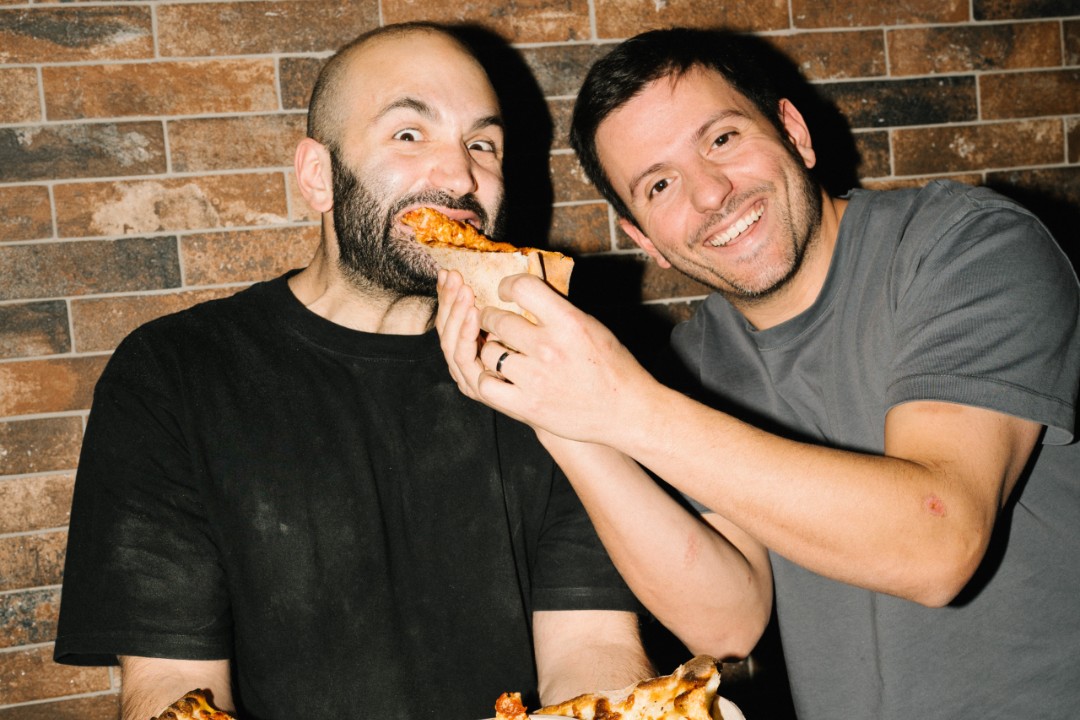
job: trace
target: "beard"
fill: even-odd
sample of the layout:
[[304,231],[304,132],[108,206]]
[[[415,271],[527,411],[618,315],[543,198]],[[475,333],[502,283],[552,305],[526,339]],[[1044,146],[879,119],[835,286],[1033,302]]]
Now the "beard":
[[496,240],[502,235],[506,209],[500,198],[495,216],[490,219],[487,211],[473,193],[455,197],[441,190],[433,189],[400,197],[395,200],[378,194],[330,150],[334,203],[332,213],[339,251],[338,265],[347,279],[358,289],[398,298],[416,296],[436,298],[437,266],[418,242],[397,228],[396,216],[411,205],[433,205],[472,212],[478,217],[481,231]]

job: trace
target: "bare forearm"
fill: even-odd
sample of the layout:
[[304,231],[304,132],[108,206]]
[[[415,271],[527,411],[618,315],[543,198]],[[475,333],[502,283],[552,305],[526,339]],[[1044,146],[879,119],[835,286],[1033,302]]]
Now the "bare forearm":
[[615,565],[642,603],[692,650],[720,657],[744,657],[758,640],[770,615],[772,587],[766,550],[735,527],[726,527],[723,534],[677,502],[630,458],[606,446],[569,441],[541,432],[541,439],[571,480]]
[[655,674],[642,646],[635,614],[625,612],[602,611],[546,611],[534,613],[534,630],[541,702],[548,706],[586,693],[623,688]]
[[232,696],[228,660],[192,661],[136,657],[121,657],[122,676],[121,699],[121,710],[122,720],[145,720],[156,716],[186,693],[194,689],[205,689],[211,692],[214,705],[220,709],[231,712],[234,708]]
[[[767,547],[816,572],[849,583],[933,604],[946,601],[977,565],[987,543],[997,507],[993,493],[1008,483],[1002,476],[974,482],[971,476],[983,467],[945,462],[916,462],[902,457],[911,447],[886,448],[886,455],[862,454],[785,440],[694,402],[661,386],[654,386],[643,396],[642,416],[651,418],[648,427],[637,427],[611,436],[611,442],[659,475],[751,534]],[[973,451],[935,448],[928,456],[961,457]],[[664,427],[664,433],[651,432],[653,427]]]

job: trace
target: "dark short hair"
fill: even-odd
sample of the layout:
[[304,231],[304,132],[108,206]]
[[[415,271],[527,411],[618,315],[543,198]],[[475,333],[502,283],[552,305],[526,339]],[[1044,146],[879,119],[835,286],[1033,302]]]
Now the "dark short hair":
[[632,213],[615,191],[600,161],[596,147],[596,132],[603,120],[630,101],[652,82],[665,77],[678,78],[697,68],[716,71],[737,91],[751,101],[776,128],[785,142],[788,138],[779,113],[780,92],[760,62],[759,41],[748,36],[724,30],[673,28],[647,32],[626,40],[592,66],[579,91],[573,112],[570,141],[587,176],[620,216],[636,224]]
[[392,24],[377,28],[360,35],[337,50],[322,66],[313,88],[307,114],[307,136],[334,150],[341,150],[338,146],[343,120],[340,115],[339,87],[348,67],[348,61],[360,47],[375,39],[406,35],[413,33],[427,33],[440,34],[456,42],[467,55],[477,59],[477,54],[452,26],[423,21]]

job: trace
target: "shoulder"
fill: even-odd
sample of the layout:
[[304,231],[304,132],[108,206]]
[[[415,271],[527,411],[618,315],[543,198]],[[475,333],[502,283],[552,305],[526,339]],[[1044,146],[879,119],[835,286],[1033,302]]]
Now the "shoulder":
[[863,262],[887,263],[898,292],[918,287],[920,277],[928,281],[938,275],[954,274],[951,280],[978,275],[993,282],[1012,284],[1030,283],[1040,278],[1067,292],[1077,284],[1068,258],[1039,218],[1024,206],[989,188],[972,186],[950,181],[934,181],[920,188],[885,191],[854,191],[848,209],[854,211],[846,230],[853,235]]
[[192,366],[213,354],[218,346],[232,342],[244,328],[256,328],[263,324],[260,319],[268,310],[275,292],[270,281],[245,288],[230,296],[201,302],[185,309],[162,316],[140,325],[124,338],[115,350],[102,377],[103,382],[161,371],[169,366],[180,368]]
[[879,191],[853,191],[849,208],[862,232],[894,233],[898,240],[911,249],[920,248],[926,250],[943,240],[959,243],[973,243],[994,235],[1022,236],[1049,245],[1055,245],[1051,235],[1035,214],[1015,201],[989,188],[937,179],[919,188]]

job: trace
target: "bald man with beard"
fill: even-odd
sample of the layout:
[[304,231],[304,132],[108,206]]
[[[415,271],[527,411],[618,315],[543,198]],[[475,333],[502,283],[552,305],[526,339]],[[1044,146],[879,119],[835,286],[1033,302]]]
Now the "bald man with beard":
[[461,396],[447,374],[434,329],[436,267],[399,219],[409,209],[428,205],[495,236],[500,235],[504,130],[497,98],[481,65],[456,35],[432,24],[383,27],[356,40],[327,61],[314,89],[307,136],[296,149],[295,174],[303,198],[322,217],[322,241],[307,267],[141,327],[118,347],[96,389],[76,483],[56,653],[60,663],[121,665],[123,719],[146,720],[192,688],[209,688],[217,705],[245,719],[488,717],[500,692],[519,690],[534,707],[591,690],[622,687],[651,673],[638,636],[636,601],[611,564],[572,489],[529,429]]

